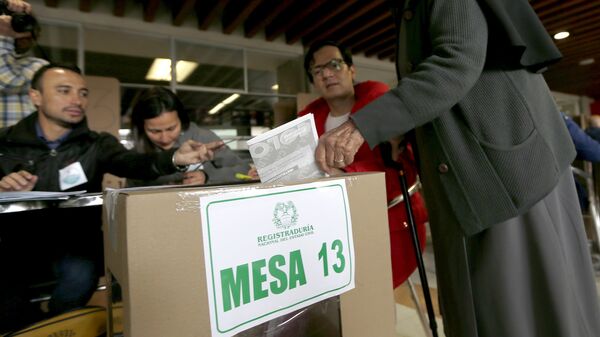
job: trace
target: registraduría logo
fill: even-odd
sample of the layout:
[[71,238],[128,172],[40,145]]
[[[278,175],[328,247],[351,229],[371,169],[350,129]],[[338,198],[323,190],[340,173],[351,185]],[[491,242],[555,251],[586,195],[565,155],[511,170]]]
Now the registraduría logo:
[[304,224],[299,225],[299,221],[300,215],[294,202],[290,201],[281,201],[274,204],[272,222],[275,227],[275,231],[257,236],[257,242],[258,246],[264,246],[277,243],[300,238],[305,236],[314,234],[314,228],[312,224]]
[[292,201],[287,201],[287,203],[283,202],[278,202],[275,206],[273,213],[273,222],[277,229],[283,230],[296,225],[299,217],[296,207]]

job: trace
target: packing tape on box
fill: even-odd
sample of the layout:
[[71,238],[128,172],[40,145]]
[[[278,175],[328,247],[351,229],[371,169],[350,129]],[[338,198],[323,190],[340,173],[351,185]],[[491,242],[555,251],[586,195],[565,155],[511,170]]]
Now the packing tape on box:
[[179,200],[175,204],[175,210],[178,212],[185,212],[198,213],[200,210],[200,197],[204,195],[211,195],[227,193],[236,193],[250,190],[254,190],[260,188],[260,184],[254,184],[250,186],[243,185],[245,186],[237,188],[233,188],[230,186],[225,186],[222,188],[215,189],[214,185],[210,190],[204,189],[184,190],[177,193]]
[[113,251],[117,251],[117,231],[116,212],[117,198],[119,194],[119,189],[107,188],[105,192],[103,202],[105,205],[107,225],[109,227],[106,229],[110,235],[110,246]]

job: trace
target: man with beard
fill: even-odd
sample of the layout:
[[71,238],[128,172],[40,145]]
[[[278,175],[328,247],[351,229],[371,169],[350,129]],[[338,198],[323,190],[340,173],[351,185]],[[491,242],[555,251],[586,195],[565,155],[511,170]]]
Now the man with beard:
[[[188,165],[213,159],[213,152],[223,145],[222,140],[204,144],[191,140],[183,143],[181,147],[159,153],[141,154],[125,149],[117,138],[107,133],[97,133],[89,130],[85,117],[85,111],[88,101],[88,89],[79,69],[73,66],[50,64],[39,69],[33,77],[29,95],[38,110],[13,126],[0,130],[0,192],[23,191],[75,191],[100,192],[103,174],[109,173],[128,178],[151,179],[180,170],[186,170]],[[57,280],[49,305],[49,314],[54,315],[86,304],[94,292],[100,271],[97,253],[101,251],[100,214],[64,217],[64,212],[62,217],[46,217],[35,220],[44,226],[35,226],[35,231],[25,231],[13,221],[3,222],[0,244],[0,266],[3,276],[0,281],[0,331],[15,329],[42,317],[39,309],[28,302],[27,286],[31,284],[31,276],[38,271],[34,266],[46,266],[39,261],[49,261]],[[13,251],[23,251],[22,244],[32,246],[34,258],[29,260]],[[36,240],[45,247],[34,246]]]

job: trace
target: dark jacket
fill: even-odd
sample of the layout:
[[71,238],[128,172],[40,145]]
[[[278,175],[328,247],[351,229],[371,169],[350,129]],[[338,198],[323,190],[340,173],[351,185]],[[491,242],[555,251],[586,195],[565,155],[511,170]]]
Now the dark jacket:
[[390,138],[416,128],[422,169],[426,174],[437,174],[443,186],[431,186],[427,175],[422,176],[426,194],[446,193],[456,216],[460,219],[464,233],[470,235],[481,231],[495,224],[524,213],[553,189],[574,158],[575,151],[567,130],[543,77],[524,66],[510,61],[504,62],[500,56],[491,52],[497,41],[507,41],[500,28],[494,26],[494,20],[487,20],[480,6],[474,1],[430,1],[410,2],[414,7],[402,10],[397,17],[402,19],[402,28],[399,34],[399,60],[397,67],[403,76],[399,85],[355,114],[353,120],[371,147]]
[[534,72],[541,72],[549,65],[560,60],[562,55],[554,43],[528,1],[483,0],[479,2],[489,24],[490,33],[495,39],[491,46],[495,47],[491,52],[498,52],[504,59],[508,58],[519,65]]
[[38,116],[37,111],[13,126],[0,130],[0,178],[20,170],[25,170],[40,177],[34,188],[35,191],[61,191],[59,180],[59,170],[75,162],[80,162],[87,178],[88,182],[69,189],[69,191],[84,190],[91,192],[101,192],[101,185],[104,173],[109,173],[122,177],[152,179],[162,174],[167,174],[175,171],[171,158],[175,149],[161,154],[139,154],[133,151],[129,151],[122,146],[117,138],[107,133],[98,133],[90,130],[85,120],[75,127],[60,146],[54,150],[48,148],[46,144],[36,136],[35,126]]

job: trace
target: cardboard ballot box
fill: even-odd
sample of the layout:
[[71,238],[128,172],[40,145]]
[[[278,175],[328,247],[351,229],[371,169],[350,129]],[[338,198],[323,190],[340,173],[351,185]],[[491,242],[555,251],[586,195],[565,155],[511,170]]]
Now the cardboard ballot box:
[[[211,336],[211,320],[209,292],[205,267],[204,242],[201,218],[200,197],[238,191],[277,189],[283,184],[246,184],[214,187],[167,188],[145,190],[126,190],[106,192],[104,206],[104,239],[107,274],[113,285],[109,294],[115,306],[109,306],[109,331],[120,329],[125,337]],[[340,308],[333,313],[338,317],[338,329],[344,337],[395,336],[395,306],[393,296],[384,175],[380,173],[360,173],[338,177],[318,179],[316,183],[334,181],[345,185],[352,230],[349,236],[353,241],[354,288],[329,301],[337,302]],[[298,210],[306,220],[309,212],[324,212],[318,209],[310,210]],[[263,245],[276,236],[265,236],[259,239]],[[265,295],[270,287],[263,274],[264,286]],[[269,272],[271,261],[261,262]],[[340,266],[334,260],[332,273]],[[311,231],[313,226],[305,226],[302,231]],[[302,277],[296,277],[297,285],[301,285]],[[284,186],[302,186],[306,182]],[[277,288],[275,283],[271,282],[271,291]],[[260,290],[254,283],[249,289]],[[242,308],[245,302],[234,302]],[[255,260],[250,269],[256,271]],[[291,238],[304,235],[295,233]],[[230,235],[242,235],[236,231]]]

